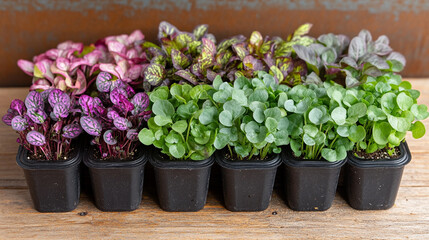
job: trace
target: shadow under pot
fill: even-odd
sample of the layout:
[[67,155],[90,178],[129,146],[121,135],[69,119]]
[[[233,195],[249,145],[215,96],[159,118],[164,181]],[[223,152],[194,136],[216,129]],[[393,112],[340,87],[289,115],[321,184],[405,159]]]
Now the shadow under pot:
[[399,145],[400,155],[397,159],[388,159],[374,160],[362,159],[355,156],[351,152],[348,154],[347,173],[347,196],[349,205],[353,208],[359,210],[383,210],[391,208],[394,205],[400,184],[404,168],[411,160],[411,154],[406,142],[404,142]]
[[29,159],[28,154],[28,150],[20,146],[18,152],[16,159],[17,163],[24,171],[26,180],[35,209],[40,212],[66,212],[74,210],[78,206],[80,195],[80,173],[79,169],[81,160],[81,153],[80,148],[72,153],[72,157],[64,161],[38,161]]
[[297,211],[325,211],[331,207],[336,194],[338,181],[341,168],[345,163],[346,159],[334,162],[330,162],[323,160],[318,161],[310,160],[303,160],[294,156],[291,150],[285,150],[283,154],[284,171],[285,175],[284,181],[286,201],[290,209]]
[[204,208],[206,201],[208,192],[211,168],[214,162],[213,157],[199,161],[187,160],[189,161],[169,160],[168,157],[159,153],[154,153],[149,161],[154,168],[157,193],[161,210],[172,212],[195,212]]
[[147,159],[142,148],[139,148],[133,160],[101,160],[96,158],[95,149],[90,147],[84,159],[85,164],[89,170],[94,199],[96,207],[102,211],[132,211],[138,208],[141,202],[142,198],[144,174],[144,170]]
[[225,207],[230,211],[262,211],[268,208],[271,199],[277,168],[281,164],[281,160],[278,154],[270,156],[267,160],[257,161],[235,161],[227,159],[221,151],[216,154],[216,161],[221,166],[223,191]]

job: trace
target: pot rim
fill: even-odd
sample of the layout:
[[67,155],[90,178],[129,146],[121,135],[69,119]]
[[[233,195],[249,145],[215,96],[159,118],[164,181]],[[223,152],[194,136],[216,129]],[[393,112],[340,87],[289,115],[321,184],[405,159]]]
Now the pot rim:
[[90,148],[85,150],[83,161],[86,166],[90,168],[97,169],[102,169],[123,168],[131,168],[143,165],[147,162],[148,158],[146,154],[144,154],[144,150],[142,146],[137,147],[140,148],[138,157],[133,160],[127,161],[116,160],[102,161],[93,158],[93,154],[92,154],[95,148],[93,147]]
[[412,158],[408,145],[406,141],[403,141],[399,146],[401,153],[399,157],[398,158],[390,159],[371,160],[367,159],[362,159],[355,156],[354,156],[352,151],[349,152],[347,157],[348,159],[348,163],[351,165],[362,168],[375,168],[379,167],[388,168],[400,167],[404,166],[410,162]]
[[157,151],[153,151],[149,158],[149,161],[153,166],[157,168],[168,169],[193,169],[210,167],[214,164],[214,159],[213,155],[206,159],[202,160],[165,160],[161,158],[161,153]]
[[247,169],[271,169],[276,168],[280,165],[282,161],[281,162],[280,154],[272,154],[269,158],[265,160],[259,161],[252,160],[252,161],[247,160],[243,161],[233,161],[225,159],[224,156],[225,155],[223,151],[217,151],[215,154],[216,161],[221,167],[231,169],[242,169],[240,170]]
[[308,168],[312,167],[323,168],[338,168],[343,166],[347,161],[347,157],[342,160],[331,162],[324,160],[301,160],[296,157],[293,155],[291,149],[287,149],[283,151],[283,163],[287,166],[300,168],[304,168],[308,167]]
[[28,150],[23,147],[20,144],[16,157],[16,161],[19,166],[24,169],[29,170],[49,170],[64,169],[73,167],[79,164],[80,164],[82,157],[81,150],[78,144],[78,149],[75,156],[65,161],[55,161],[51,160],[45,161],[41,161],[31,160],[27,159]]

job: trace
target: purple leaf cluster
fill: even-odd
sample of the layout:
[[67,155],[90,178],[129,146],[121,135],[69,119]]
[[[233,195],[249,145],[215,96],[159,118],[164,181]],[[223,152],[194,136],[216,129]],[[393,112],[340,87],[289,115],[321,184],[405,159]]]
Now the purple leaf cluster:
[[120,79],[115,78],[112,74],[105,72],[100,72],[96,81],[97,89],[99,89],[98,95],[94,97],[87,95],[81,95],[79,98],[79,103],[82,116],[80,119],[80,124],[83,130],[94,137],[93,143],[98,147],[100,154],[103,158],[114,158],[127,159],[134,151],[138,143],[137,138],[138,132],[143,128],[152,111],[147,111],[149,104],[149,98],[147,94],[142,92],[136,93],[134,89],[126,82]]
[[70,149],[71,140],[79,136],[82,130],[78,123],[80,114],[74,99],[70,97],[70,93],[66,93],[58,89],[48,89],[41,93],[34,91],[30,91],[24,101],[17,99],[13,100],[7,112],[2,119],[4,123],[12,127],[19,135],[17,142],[27,149],[35,156],[43,155],[48,160],[59,160],[68,154]]

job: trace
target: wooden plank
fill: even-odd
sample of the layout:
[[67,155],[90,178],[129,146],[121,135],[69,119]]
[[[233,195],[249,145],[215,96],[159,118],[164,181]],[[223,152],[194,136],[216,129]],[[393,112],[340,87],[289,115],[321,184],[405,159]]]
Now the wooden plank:
[[[346,238],[360,238],[364,239],[383,238],[410,238],[429,239],[428,219],[429,207],[427,200],[429,193],[429,187],[401,187],[396,205],[392,209],[385,211],[358,211],[351,209],[338,194],[331,209],[324,212],[294,212],[288,208],[278,194],[274,193],[272,201],[268,209],[262,212],[250,213],[238,212],[234,213],[226,210],[221,206],[217,196],[210,194],[205,208],[197,213],[170,213],[161,211],[155,201],[145,195],[139,209],[129,213],[115,213],[101,212],[93,207],[85,196],[81,197],[81,202],[76,210],[68,213],[39,213],[32,209],[29,196],[26,190],[0,190],[0,206],[0,233],[3,238],[25,239],[29,238],[36,239],[74,238],[79,239],[112,239],[135,238],[188,239],[192,238],[211,239],[231,238],[252,239],[307,238],[316,237],[341,239]],[[81,217],[82,211],[88,214]]]
[[[271,239],[294,238],[309,239],[313,238],[358,239],[396,239],[400,238],[429,239],[429,147],[429,134],[417,141],[409,135],[407,139],[414,159],[406,166],[395,206],[391,210],[381,211],[359,211],[351,209],[338,191],[332,208],[324,212],[294,212],[287,207],[282,196],[282,182],[276,182],[276,186],[270,206],[266,211],[251,213],[231,213],[222,206],[222,194],[219,182],[219,176],[214,172],[211,183],[206,207],[202,211],[195,213],[171,213],[162,211],[157,203],[153,176],[149,170],[146,177],[142,203],[137,211],[126,213],[112,213],[102,212],[95,208],[91,200],[86,194],[82,194],[80,203],[77,209],[68,213],[39,213],[33,209],[22,170],[16,165],[15,158],[17,146],[15,132],[6,126],[0,123],[0,239],[159,239],[229,239],[233,238],[246,239]],[[0,113],[4,113],[13,98],[25,98],[26,88],[0,89]],[[420,103],[429,104],[429,79],[421,81],[411,80],[415,88],[421,91]],[[429,120],[425,120],[424,124],[429,130]]]

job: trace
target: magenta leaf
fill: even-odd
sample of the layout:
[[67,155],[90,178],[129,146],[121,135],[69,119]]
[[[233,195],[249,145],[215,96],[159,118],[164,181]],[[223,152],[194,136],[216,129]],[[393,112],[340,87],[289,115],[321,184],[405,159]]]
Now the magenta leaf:
[[109,92],[110,88],[111,84],[112,86],[112,80],[111,82],[112,76],[107,72],[103,72],[99,73],[96,80],[96,84],[98,91],[103,92]]
[[62,118],[66,118],[68,116],[69,112],[69,107],[62,103],[58,103],[54,106],[53,111],[53,113],[55,117],[59,119]]
[[70,60],[62,57],[56,59],[56,64],[57,68],[63,71],[68,71],[70,68]]
[[127,138],[128,139],[132,141],[137,141],[138,139],[138,131],[135,129],[129,129],[127,132],[126,136]]
[[2,120],[6,125],[11,126],[12,122],[11,124],[13,118],[17,115],[14,114],[12,113],[9,113],[5,114],[2,118]]
[[18,60],[17,64],[21,69],[22,70],[27,74],[31,76],[33,76],[34,67],[34,63],[26,60],[21,59],[19,60]]
[[39,93],[35,91],[30,91],[25,100],[25,107],[26,105],[27,109],[31,109],[44,108],[44,103],[40,93]]
[[113,131],[111,130],[107,130],[103,135],[103,140],[109,145],[113,145],[117,144],[117,140],[115,139],[113,135]]
[[12,119],[11,124],[12,128],[17,131],[22,131],[26,129],[28,125],[28,123],[26,119],[24,117],[20,116],[16,116]]
[[132,125],[132,124],[128,119],[121,117],[117,118],[115,118],[113,122],[115,127],[120,130],[124,130],[123,131],[128,129],[133,126]]
[[22,115],[26,110],[25,105],[23,101],[19,99],[15,99],[11,102],[10,107],[10,109],[12,109],[18,112],[18,114]]
[[99,136],[101,135],[102,127],[99,121],[89,116],[83,116],[82,118],[81,116],[80,123],[81,127],[89,134],[93,136]]
[[40,124],[44,123],[47,117],[47,114],[41,109],[37,109],[31,108],[27,110],[27,114],[31,119],[34,122],[38,124]]
[[120,117],[120,115],[114,110],[109,110],[107,114],[107,116],[108,118],[113,120],[114,119]]
[[135,115],[139,114],[139,113],[147,108],[149,104],[149,98],[147,94],[142,92],[138,92],[131,100],[131,102],[134,106],[134,110],[132,110],[132,114]]
[[41,96],[44,102],[47,102],[49,97],[50,92],[54,89],[48,88],[50,89],[47,89],[41,92]]
[[94,109],[94,99],[91,97],[87,95],[81,95],[79,98],[79,104],[81,107],[82,112],[86,115],[90,115],[91,111],[92,113]]
[[65,126],[64,125],[63,132],[62,137],[63,135],[63,137],[72,139],[77,137],[82,133],[82,129],[79,124],[70,124]]
[[[126,91],[122,88],[116,88],[112,90],[110,94],[110,98],[111,102],[115,105],[118,105],[125,96],[126,99],[128,95]],[[122,98],[121,96],[122,94]]]
[[26,136],[26,140],[32,145],[37,146],[41,146],[45,144],[46,143],[46,139],[44,135],[41,133],[37,131],[33,130],[33,131],[28,132]]
[[71,105],[71,101],[69,95],[65,93],[59,89],[54,89],[49,93],[48,100],[49,104],[53,107],[59,103],[63,104],[68,107]]

